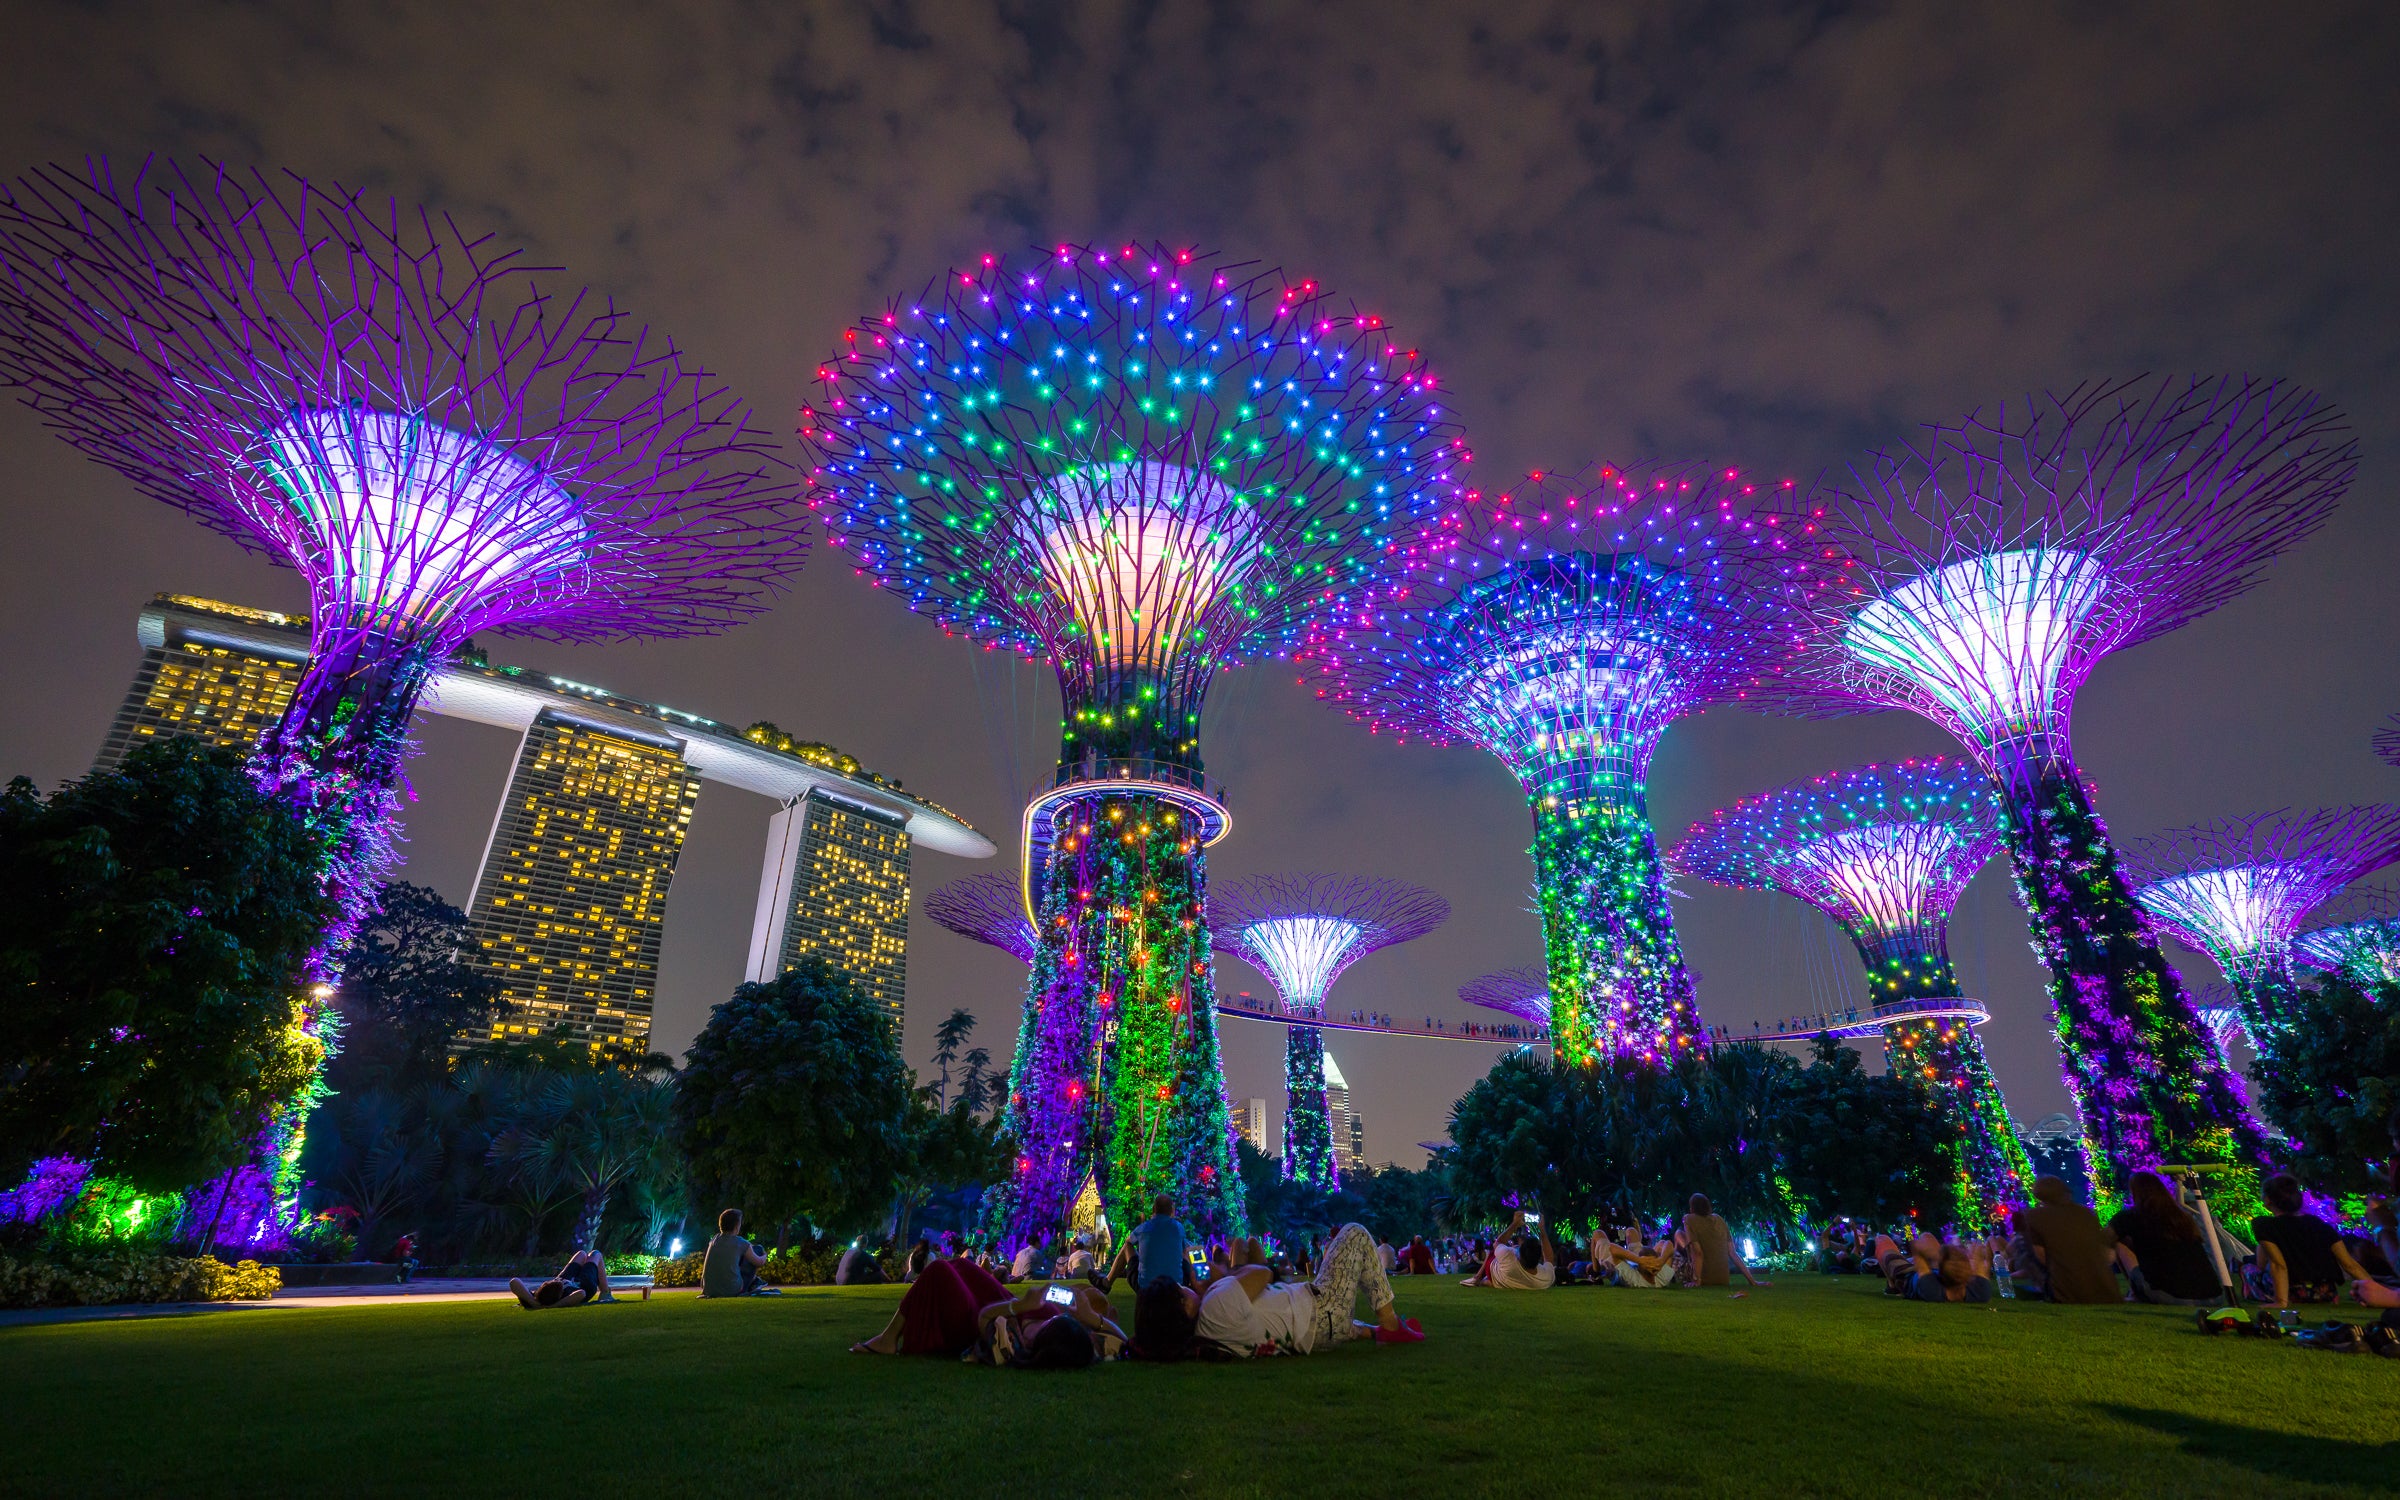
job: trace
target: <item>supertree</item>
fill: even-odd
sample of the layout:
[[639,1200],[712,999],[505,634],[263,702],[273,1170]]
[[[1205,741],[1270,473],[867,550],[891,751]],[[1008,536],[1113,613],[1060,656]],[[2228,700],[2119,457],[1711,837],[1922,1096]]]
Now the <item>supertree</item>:
[[1025,912],[1023,896],[1015,876],[987,872],[951,881],[930,894],[924,902],[927,916],[954,933],[1002,950],[1029,965],[1035,961],[1037,943],[1033,923]]
[[2047,966],[2069,1088],[2077,1099],[2095,1182],[2105,1194],[2130,1170],[2167,1163],[2215,1164],[2232,1174],[2219,1189],[2244,1198],[2265,1139],[2138,909],[2070,751],[2072,698],[2102,657],[2185,624],[2253,586],[2267,562],[2324,521],[2355,470],[2355,446],[2338,438],[2339,419],[2316,394],[2265,380],[2156,379],[2095,385],[1928,429],[1922,438],[1870,454],[1822,504],[1804,509],[1822,544],[1821,573],[1842,583],[1813,593],[1813,627],[1781,674],[1785,710],[1908,709],[1946,728],[1993,777],[2004,798],[2006,843],[2038,955]]
[[1513,1016],[1539,1027],[1548,1028],[1551,1022],[1547,970],[1542,965],[1519,965],[1484,975],[1461,985],[1457,992],[1462,1002]]
[[2210,956],[2234,992],[2241,1029],[2254,1041],[2297,1020],[2298,987],[2293,946],[2303,922],[2352,882],[2400,858],[2400,806],[2355,805],[2224,820],[2166,833],[2128,846],[2125,863],[2138,902],[2172,934]]
[[[1322,1018],[1329,988],[1348,967],[1371,952],[1422,936],[1448,919],[1450,904],[1432,891],[1396,881],[1317,874],[1251,876],[1218,888],[1209,897],[1207,915],[1217,949],[1241,958],[1273,982],[1287,1016]],[[1334,1191],[1340,1186],[1325,1079],[1325,1056],[1320,1028],[1295,1023],[1286,1028],[1287,1103],[1282,1178],[1316,1191]]]
[[2299,935],[2293,942],[2293,959],[2300,966],[2346,975],[2352,982],[2371,988],[2400,983],[2400,890],[2369,888],[2348,894],[2323,910],[2330,922]]
[[[301,574],[309,586],[313,657],[282,720],[263,737],[255,773],[323,832],[330,854],[323,877],[339,912],[311,962],[308,1031],[317,1036],[342,950],[388,868],[409,720],[430,672],[479,630],[508,630],[572,639],[716,631],[762,606],[769,581],[800,564],[805,508],[740,401],[672,345],[596,294],[547,289],[519,254],[435,216],[293,177],[149,165],[126,177],[97,162],[82,174],[51,166],[0,188],[0,376],[64,439],[158,499]],[[287,1199],[306,1099],[273,1124],[235,1209],[268,1234]]]
[[1978,1038],[1964,1019],[1916,1014],[1919,1004],[1963,995],[1946,946],[1948,926],[1959,895],[2001,846],[2000,798],[1980,768],[1958,759],[1930,758],[1863,767],[1792,784],[1723,809],[1696,824],[1667,855],[1669,869],[1727,887],[1783,892],[1818,909],[1843,927],[1866,967],[1892,1074],[1921,1087],[1935,1100],[1958,1133],[1957,1222],[1977,1234],[1989,1231],[2011,1205],[2024,1202],[2033,1176]]
[[1380,730],[1441,744],[1472,742],[1497,755],[1521,783],[1533,816],[1536,886],[1559,1055],[1581,1066],[1610,1051],[1654,1061],[1706,1040],[1673,923],[1647,806],[1646,774],[1662,735],[1680,717],[1744,695],[1767,665],[1790,649],[1791,599],[1806,583],[1785,576],[1794,528],[1770,504],[1787,485],[1762,488],[1731,469],[1597,466],[1576,475],[1537,474],[1497,497],[1471,493],[1416,544],[1408,577],[1389,597],[1343,610],[1304,651],[1320,695]]
[[[816,454],[811,501],[858,569],[951,632],[1053,663],[1063,700],[1062,747],[1055,779],[1027,808],[1027,888],[1039,935],[1004,1119],[1021,1148],[1016,1173],[993,1193],[993,1226],[1004,1242],[1052,1232],[1089,1181],[1115,1216],[1171,1191],[1203,1233],[1233,1231],[1244,1218],[1217,1048],[1203,850],[1227,823],[1221,793],[1202,775],[1202,699],[1220,667],[1287,653],[1309,623],[1389,570],[1395,539],[1437,508],[1466,452],[1417,353],[1396,343],[1381,319],[1340,306],[1315,282],[1212,254],[1130,245],[1104,250],[1069,245],[1022,262],[991,256],[848,330],[801,425]],[[1089,1036],[1102,1038],[1101,1090],[1081,1086]]]

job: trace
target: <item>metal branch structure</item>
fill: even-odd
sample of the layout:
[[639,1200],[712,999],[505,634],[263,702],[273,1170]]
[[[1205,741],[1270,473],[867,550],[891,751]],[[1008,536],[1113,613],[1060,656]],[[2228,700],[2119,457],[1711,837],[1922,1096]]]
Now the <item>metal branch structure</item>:
[[[1316,874],[1280,874],[1245,877],[1214,890],[1206,909],[1217,950],[1240,958],[1271,980],[1287,1015],[1322,1019],[1329,988],[1349,966],[1372,952],[1423,936],[1448,919],[1450,904],[1433,891],[1393,880]],[[1295,1024],[1286,1029],[1287,1102],[1282,1177],[1316,1191],[1336,1191],[1341,1184],[1327,1096],[1322,1032],[1317,1026]]]
[[2395,715],[2378,730],[2372,741],[2372,748],[2378,757],[2395,766],[2400,766],[2400,715]]
[[2293,945],[2305,921],[2352,882],[2400,858],[2400,806],[2355,805],[2224,820],[2171,832],[2129,845],[2124,862],[2138,902],[2170,932],[2211,957],[2236,997],[2240,1027],[2253,1042],[2299,1022],[2299,987]]
[[1788,653],[1805,579],[1790,569],[1803,529],[1775,510],[1790,485],[1760,486],[1733,470],[1671,465],[1633,468],[1602,464],[1575,474],[1538,474],[1494,497],[1471,493],[1414,544],[1408,577],[1392,595],[1341,611],[1303,652],[1319,695],[1380,731],[1439,744],[1475,743],[1499,757],[1523,787],[1535,822],[1533,856],[1559,1055],[1585,1066],[1606,1051],[1655,1061],[1707,1042],[1672,919],[1647,806],[1646,775],[1661,737],[1679,717],[1745,696],[1768,665]]
[[1232,663],[1286,655],[1323,614],[1375,587],[1394,567],[1397,544],[1440,506],[1467,454],[1431,374],[1377,317],[1340,303],[1314,281],[1212,254],[1127,244],[985,260],[848,329],[802,419],[816,510],[852,564],[947,631],[1052,662],[1065,709],[1057,775],[1026,810],[1027,890],[1039,935],[1004,1119],[1021,1150],[1015,1174],[992,1194],[994,1232],[1006,1244],[1050,1235],[1089,1188],[1126,1224],[1145,1216],[1152,1195],[1170,1192],[1202,1233],[1230,1234],[1245,1222],[1216,1038],[1203,850],[1228,823],[1222,793],[1203,776],[1200,714],[1213,675]]
[[1977,1036],[1963,1017],[1910,1014],[1914,1003],[1938,1010],[1963,995],[1947,947],[1948,926],[1959,895],[2002,846],[2001,799],[1980,767],[1954,758],[1932,757],[1863,767],[1795,783],[1726,808],[1697,823],[1666,856],[1670,870],[1731,888],[1784,892],[1833,918],[1853,941],[1867,969],[1891,1072],[1927,1091],[1954,1126],[1959,1141],[1956,1222],[1971,1233],[1987,1233],[2028,1196],[2033,1173]]
[[2220,1164],[2238,1173],[2219,1189],[2245,1199],[2267,1141],[2135,903],[2069,747],[2073,697],[2101,658],[2193,620],[2255,585],[2269,561],[2324,523],[2356,469],[2356,448],[2323,398],[2281,382],[2241,379],[2150,379],[2092,385],[1940,426],[1853,465],[1843,485],[1803,511],[1821,544],[1810,631],[1777,676],[1784,711],[1910,710],[1948,729],[1993,778],[2005,801],[2007,846],[2038,954],[2048,969],[2068,1085],[2078,1102],[2095,1183],[2108,1192],[2130,1171],[2167,1163]]
[[2355,983],[2372,989],[2400,983],[2400,891],[2388,887],[2360,889],[2336,900],[2321,910],[2330,921],[2293,939],[2292,954],[2295,965],[2323,972],[2339,972]]
[[[257,774],[328,834],[327,882],[341,912],[313,959],[316,993],[330,994],[334,961],[390,865],[398,783],[411,715],[431,670],[482,629],[573,639],[716,632],[764,607],[771,583],[804,559],[800,487],[737,397],[673,345],[599,294],[547,285],[519,253],[437,216],[292,176],[150,163],[127,175],[97,161],[81,173],[53,165],[0,186],[0,377],[66,442],[214,530],[298,572],[309,586],[313,656],[286,715],[263,739]],[[271,1131],[265,1182],[253,1174],[249,1221],[270,1235],[288,1200],[304,1105]]]
[[983,873],[951,881],[929,895],[925,903],[926,916],[955,933],[999,949],[1029,965],[1035,961],[1037,942],[1033,922],[1027,916],[1017,878],[1009,874]]
[[1539,965],[1520,965],[1483,975],[1461,986],[1457,993],[1462,1002],[1509,1015],[1546,1029],[1551,1021],[1547,969]]

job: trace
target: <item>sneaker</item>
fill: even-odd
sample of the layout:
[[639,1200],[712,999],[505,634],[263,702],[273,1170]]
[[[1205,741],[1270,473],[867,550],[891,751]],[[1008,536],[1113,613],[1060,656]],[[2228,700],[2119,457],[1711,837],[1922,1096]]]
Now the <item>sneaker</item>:
[[2400,1359],[2400,1333],[2396,1333],[2393,1328],[2382,1323],[2366,1326],[2362,1335],[2363,1344],[2366,1350],[2382,1357]]
[[1399,1329],[1387,1329],[1377,1328],[1373,1336],[1377,1344],[1396,1344],[1422,1342],[1427,1338],[1421,1327],[1416,1325],[1415,1320],[1409,1319]]

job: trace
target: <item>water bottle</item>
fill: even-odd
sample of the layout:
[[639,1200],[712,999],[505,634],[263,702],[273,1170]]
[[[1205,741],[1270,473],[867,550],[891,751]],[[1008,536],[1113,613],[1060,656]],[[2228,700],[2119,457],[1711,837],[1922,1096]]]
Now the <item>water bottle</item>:
[[2002,1299],[2014,1299],[2013,1281],[2005,1261],[1994,1263],[1993,1274],[1998,1295]]

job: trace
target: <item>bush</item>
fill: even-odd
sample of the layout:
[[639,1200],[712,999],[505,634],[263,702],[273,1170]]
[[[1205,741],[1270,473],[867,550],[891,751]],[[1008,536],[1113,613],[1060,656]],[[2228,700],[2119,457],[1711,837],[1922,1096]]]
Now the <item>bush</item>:
[[[846,1243],[838,1240],[824,1240],[769,1253],[760,1274],[766,1283],[779,1286],[831,1285]],[[674,1259],[658,1256],[650,1266],[656,1287],[695,1287],[701,1285],[705,1251]],[[878,1265],[888,1281],[899,1281],[904,1257],[888,1252],[878,1255]]]
[[128,1253],[71,1253],[54,1257],[18,1252],[0,1252],[0,1307],[10,1308],[269,1299],[282,1285],[278,1270],[246,1259],[231,1267],[216,1259]]

